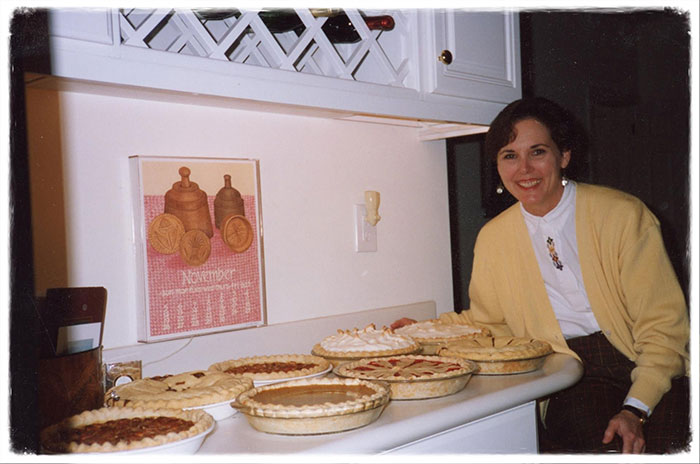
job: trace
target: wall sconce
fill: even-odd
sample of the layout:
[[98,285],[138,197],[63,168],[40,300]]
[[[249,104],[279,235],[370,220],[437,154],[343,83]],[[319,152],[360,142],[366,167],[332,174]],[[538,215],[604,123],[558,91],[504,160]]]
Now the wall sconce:
[[366,213],[365,219],[370,225],[375,226],[380,221],[381,217],[378,213],[378,210],[380,202],[380,193],[376,191],[365,191],[364,194],[365,197]]

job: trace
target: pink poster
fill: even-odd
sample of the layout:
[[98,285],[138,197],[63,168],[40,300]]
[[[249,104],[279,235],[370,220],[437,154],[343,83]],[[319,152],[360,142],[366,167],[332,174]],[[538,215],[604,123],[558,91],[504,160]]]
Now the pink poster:
[[259,174],[257,161],[248,159],[170,158],[133,156],[130,160],[136,195],[134,203],[138,261],[142,271],[137,287],[142,293],[144,308],[139,326],[139,340],[149,342],[262,325],[265,321],[264,288],[260,226]]

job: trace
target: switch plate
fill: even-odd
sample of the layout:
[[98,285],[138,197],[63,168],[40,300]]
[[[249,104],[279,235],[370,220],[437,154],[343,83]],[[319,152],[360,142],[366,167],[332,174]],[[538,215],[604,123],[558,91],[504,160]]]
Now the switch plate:
[[366,206],[363,204],[355,204],[355,252],[377,252],[377,233],[376,226],[372,226],[365,220],[366,212]]
[[142,378],[142,364],[141,360],[137,360],[133,361],[108,363],[103,364],[104,372],[105,391],[106,391],[115,386]]

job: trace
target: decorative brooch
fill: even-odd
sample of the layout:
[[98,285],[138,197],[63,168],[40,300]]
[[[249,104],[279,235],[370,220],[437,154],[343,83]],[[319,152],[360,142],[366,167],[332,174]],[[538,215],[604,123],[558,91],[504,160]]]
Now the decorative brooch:
[[552,262],[556,269],[563,270],[563,265],[560,260],[556,251],[554,244],[554,240],[550,237],[548,237],[546,242]]

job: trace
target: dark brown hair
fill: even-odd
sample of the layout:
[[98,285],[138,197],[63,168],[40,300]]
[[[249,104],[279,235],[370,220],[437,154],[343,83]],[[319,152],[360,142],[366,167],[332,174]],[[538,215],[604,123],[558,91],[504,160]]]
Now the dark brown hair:
[[570,150],[572,160],[577,158],[586,150],[586,138],[581,127],[572,114],[557,104],[543,97],[532,97],[514,101],[505,107],[494,119],[485,138],[485,151],[487,159],[495,161],[499,150],[515,139],[514,127],[516,123],[526,119],[535,119],[548,128],[552,139],[561,152]]

